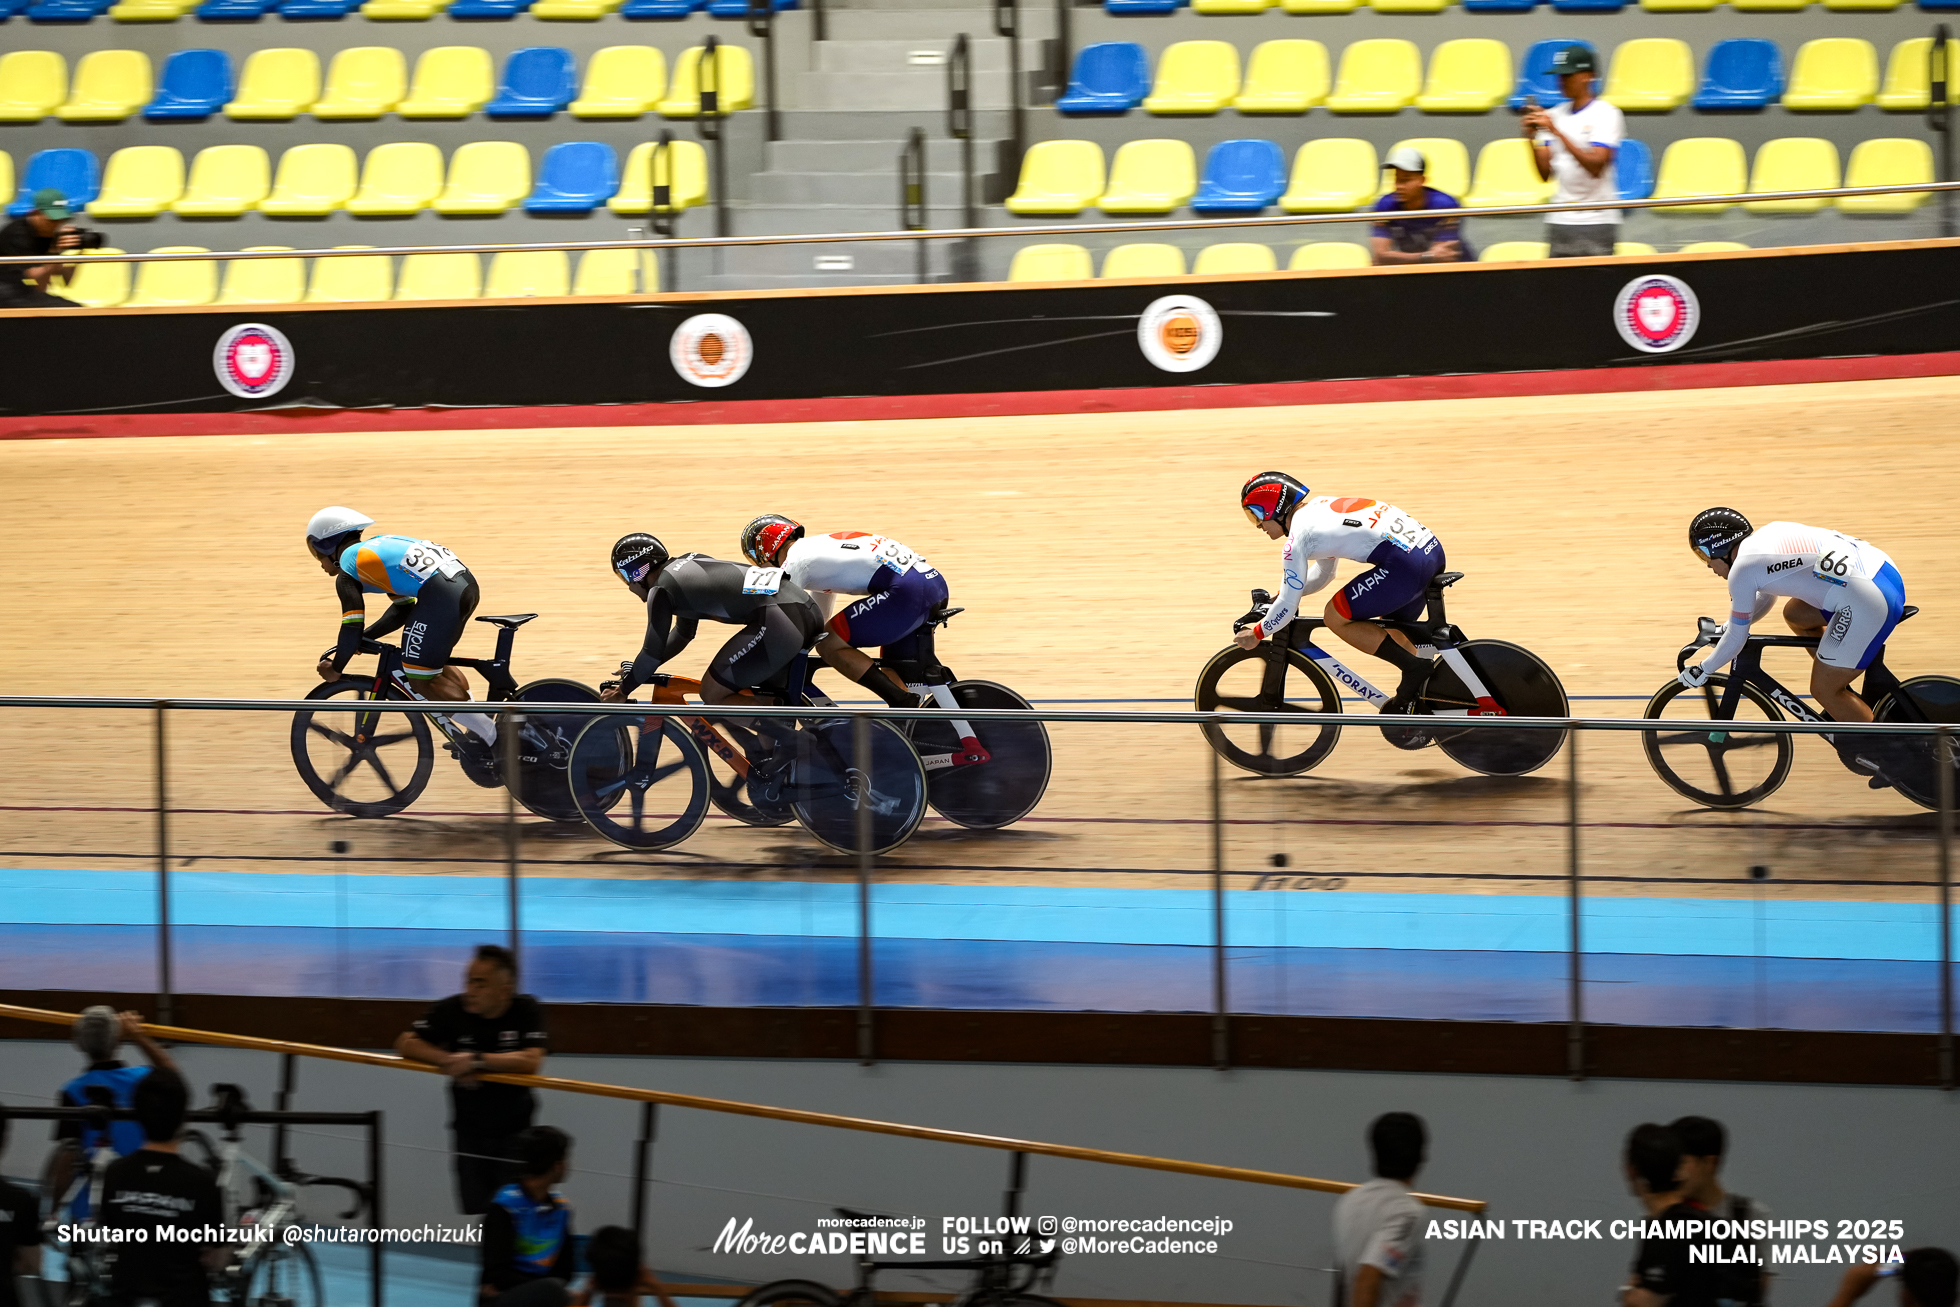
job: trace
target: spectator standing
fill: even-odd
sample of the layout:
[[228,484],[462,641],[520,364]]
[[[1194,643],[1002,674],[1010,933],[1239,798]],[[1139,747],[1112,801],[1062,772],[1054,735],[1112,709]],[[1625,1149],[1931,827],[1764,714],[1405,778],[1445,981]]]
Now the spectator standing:
[[[1684,1116],[1669,1125],[1679,1138],[1683,1149],[1682,1173],[1684,1198],[1714,1218],[1741,1221],[1768,1218],[1769,1208],[1750,1198],[1725,1190],[1718,1177],[1726,1152],[1726,1130],[1720,1122],[1701,1116]],[[1767,1274],[1761,1265],[1734,1263],[1717,1267],[1718,1300],[1736,1307],[1761,1307],[1766,1298]],[[1767,1255],[1758,1243],[1758,1252],[1767,1262]]]
[[194,1230],[224,1226],[223,1198],[211,1174],[179,1155],[177,1142],[188,1108],[189,1094],[176,1071],[159,1067],[137,1085],[133,1107],[146,1139],[142,1147],[110,1164],[104,1178],[100,1225],[112,1229],[142,1229],[140,1240],[109,1244],[111,1300],[115,1307],[130,1307],[151,1299],[161,1307],[209,1307],[209,1272],[223,1266],[231,1251],[224,1243],[160,1235],[166,1227]]
[[500,1307],[568,1307],[575,1262],[570,1208],[555,1189],[567,1175],[570,1139],[564,1132],[545,1125],[525,1129],[518,1138],[519,1177],[496,1192],[484,1219],[479,1299]]
[[[1642,1237],[1633,1266],[1632,1278],[1623,1296],[1624,1307],[1718,1307],[1716,1265],[1692,1261],[1689,1254],[1696,1241],[1660,1236]],[[1706,1220],[1708,1213],[1686,1200],[1681,1139],[1672,1128],[1650,1123],[1637,1126],[1628,1137],[1624,1155],[1625,1173],[1630,1189],[1640,1201],[1648,1221]]]
[[[169,1055],[144,1032],[142,1015],[131,1010],[119,1014],[106,1005],[92,1005],[78,1015],[72,1029],[72,1041],[88,1060],[86,1069],[63,1086],[56,1102],[63,1107],[100,1106],[127,1111],[133,1108],[135,1091],[153,1069],[178,1070]],[[97,1152],[107,1146],[120,1158],[141,1149],[145,1137],[137,1121],[110,1121],[104,1129],[78,1120],[57,1121],[54,1133],[57,1147],[48,1172],[50,1203],[58,1203],[78,1175],[88,1173]],[[114,1056],[124,1038],[136,1043],[150,1065],[129,1066]],[[89,1187],[85,1184],[77,1191],[68,1209],[71,1220],[87,1220],[90,1213]]]
[[1423,1215],[1421,1203],[1411,1195],[1411,1183],[1426,1158],[1426,1129],[1420,1118],[1408,1112],[1391,1112],[1380,1117],[1370,1126],[1369,1141],[1376,1178],[1346,1193],[1335,1204],[1333,1214],[1334,1247],[1347,1307],[1419,1307],[1421,1301],[1423,1261]]
[[536,1096],[526,1087],[482,1082],[480,1073],[537,1074],[548,1044],[541,1006],[532,995],[517,993],[517,960],[508,949],[488,944],[479,946],[466,971],[464,992],[438,1001],[396,1041],[395,1051],[404,1057],[439,1067],[451,1080],[451,1120],[458,1201],[464,1215],[483,1215],[495,1193],[515,1176],[518,1136],[533,1124]]
[[1906,1251],[1903,1262],[1891,1268],[1868,1264],[1850,1267],[1828,1307],[1848,1307],[1866,1294],[1883,1278],[1895,1278],[1898,1284],[1898,1307],[1954,1307],[1960,1292],[1960,1264],[1951,1253],[1943,1249],[1927,1247]]
[[[37,1277],[40,1269],[39,1257],[42,1240],[37,1201],[27,1190],[0,1179],[0,1307],[21,1307],[21,1298],[15,1287],[15,1277]],[[0,1105],[0,1154],[4,1154],[8,1129],[8,1123],[4,1105]]]
[[[42,256],[78,248],[81,236],[69,223],[72,213],[65,194],[56,188],[43,188],[33,192],[30,212],[0,227],[0,256]],[[80,307],[73,301],[50,293],[49,284],[57,278],[65,282],[73,276],[74,264],[52,261],[40,265],[0,264],[0,309]]]
[[631,1230],[618,1226],[604,1226],[596,1230],[587,1240],[584,1251],[591,1276],[572,1298],[573,1307],[639,1307],[644,1296],[656,1296],[664,1307],[675,1307],[674,1302],[653,1272],[643,1264],[640,1242]]
[[1590,48],[1573,44],[1557,52],[1551,66],[1568,101],[1549,110],[1531,105],[1521,118],[1521,130],[1532,143],[1538,174],[1556,183],[1552,203],[1595,203],[1597,207],[1545,215],[1550,258],[1613,255],[1621,218],[1615,157],[1626,132],[1621,110],[1595,95],[1596,61]]
[[1427,185],[1425,155],[1411,146],[1402,146],[1392,151],[1385,164],[1393,173],[1392,189],[1372,206],[1378,217],[1371,231],[1371,250],[1375,265],[1467,261],[1474,257],[1463,240],[1460,221],[1453,217],[1413,216],[1426,210],[1445,210],[1461,208],[1458,198]]

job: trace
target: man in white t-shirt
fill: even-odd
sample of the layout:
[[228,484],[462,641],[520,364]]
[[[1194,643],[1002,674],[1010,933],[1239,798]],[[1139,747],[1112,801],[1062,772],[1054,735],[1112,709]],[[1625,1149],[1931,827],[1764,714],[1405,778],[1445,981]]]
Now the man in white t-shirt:
[[1420,1118],[1408,1112],[1391,1112],[1377,1119],[1370,1128],[1369,1141],[1377,1178],[1346,1193],[1333,1206],[1333,1234],[1337,1266],[1346,1292],[1341,1300],[1349,1307],[1421,1307],[1424,1217],[1421,1203],[1411,1193],[1410,1184],[1426,1158],[1426,1130]]
[[1619,200],[1615,155],[1625,135],[1624,117],[1619,109],[1594,94],[1596,59],[1590,47],[1572,44],[1557,52],[1551,64],[1568,102],[1545,110],[1532,104],[1521,118],[1521,131],[1532,143],[1538,174],[1555,182],[1552,204],[1598,202],[1597,208],[1557,212],[1545,215],[1550,258],[1613,255],[1622,213],[1614,205]]

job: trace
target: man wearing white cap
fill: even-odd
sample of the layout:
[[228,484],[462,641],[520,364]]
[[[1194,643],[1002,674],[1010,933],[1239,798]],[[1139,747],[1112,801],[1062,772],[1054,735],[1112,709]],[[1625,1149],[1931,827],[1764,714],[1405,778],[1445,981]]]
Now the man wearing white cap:
[[1448,210],[1461,208],[1458,198],[1426,185],[1426,158],[1418,149],[1404,145],[1391,151],[1385,165],[1394,173],[1391,189],[1373,206],[1378,218],[1371,231],[1371,247],[1375,265],[1466,261],[1473,257],[1462,239],[1460,221],[1454,217],[1415,216],[1425,210]]
[[1532,144],[1538,175],[1555,182],[1552,204],[1595,202],[1599,207],[1546,214],[1546,230],[1550,257],[1612,256],[1622,215],[1614,204],[1619,200],[1615,155],[1625,135],[1625,120],[1620,110],[1594,94],[1596,59],[1590,47],[1574,44],[1557,51],[1551,66],[1568,101],[1546,110],[1529,101],[1520,129]]

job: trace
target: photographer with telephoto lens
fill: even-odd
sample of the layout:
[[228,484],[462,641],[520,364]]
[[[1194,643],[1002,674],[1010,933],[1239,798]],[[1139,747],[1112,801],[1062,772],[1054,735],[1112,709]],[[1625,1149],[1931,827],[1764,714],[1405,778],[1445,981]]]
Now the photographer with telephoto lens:
[[[73,213],[65,193],[55,188],[43,188],[32,193],[32,211],[0,227],[0,257],[36,256],[99,248],[103,245],[102,233],[78,229],[69,221]],[[52,293],[49,285],[57,279],[66,285],[75,274],[75,263],[53,261],[40,264],[0,264],[0,309],[81,307],[75,302]]]

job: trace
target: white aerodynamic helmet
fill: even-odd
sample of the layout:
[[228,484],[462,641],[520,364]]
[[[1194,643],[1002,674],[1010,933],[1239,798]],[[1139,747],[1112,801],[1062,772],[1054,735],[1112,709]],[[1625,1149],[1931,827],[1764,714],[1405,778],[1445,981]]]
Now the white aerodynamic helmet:
[[330,506],[313,515],[307,527],[307,541],[309,549],[317,556],[327,557],[334,543],[350,533],[357,533],[374,524],[374,520],[355,510],[341,506]]

